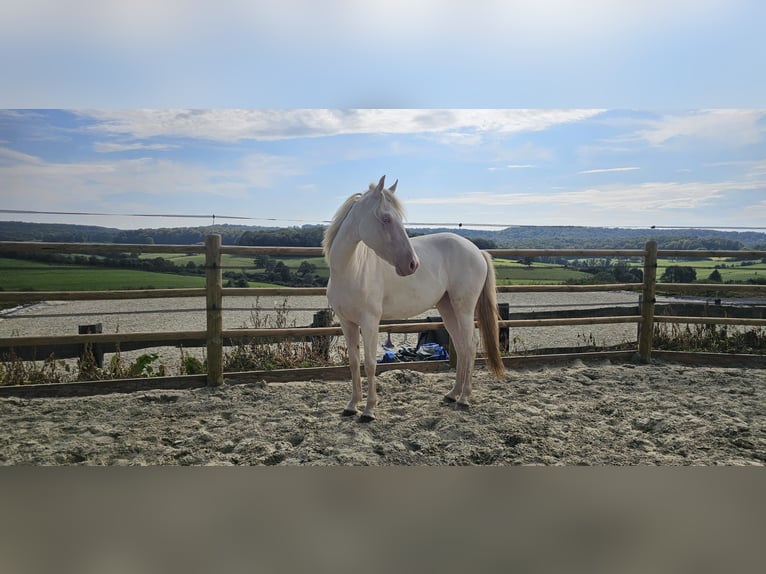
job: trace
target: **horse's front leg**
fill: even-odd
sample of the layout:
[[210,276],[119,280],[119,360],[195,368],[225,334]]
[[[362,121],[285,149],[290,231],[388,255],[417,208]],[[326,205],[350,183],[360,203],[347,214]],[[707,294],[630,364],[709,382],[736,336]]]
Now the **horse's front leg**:
[[373,323],[366,325],[363,324],[361,332],[364,345],[364,350],[365,372],[367,379],[367,398],[366,407],[360,419],[360,422],[369,422],[375,419],[374,410],[377,404],[376,373],[377,360],[376,362],[378,338],[378,320]]
[[360,366],[360,330],[358,324],[340,319],[341,327],[347,344],[352,384],[352,395],[350,401],[342,413],[342,416],[355,416],[358,412],[357,407],[362,398]]

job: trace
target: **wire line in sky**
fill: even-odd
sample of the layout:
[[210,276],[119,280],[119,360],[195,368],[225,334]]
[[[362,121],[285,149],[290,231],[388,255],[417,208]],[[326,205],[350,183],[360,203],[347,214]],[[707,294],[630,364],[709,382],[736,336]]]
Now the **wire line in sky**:
[[[156,214],[132,213],[80,212],[50,211],[30,210],[0,209],[0,213],[15,214],[40,215],[104,216],[113,217],[181,218],[200,219],[211,219],[214,223],[216,219],[233,220],[266,221],[311,224],[327,224],[331,221],[323,220],[287,219],[275,217],[257,217],[205,214]],[[407,222],[408,227],[422,226],[429,227],[467,227],[496,228],[500,229],[511,228],[546,227],[569,227],[561,224],[548,226],[501,223],[440,222]],[[749,226],[711,225],[689,226],[657,225],[621,225],[615,227],[627,229],[697,229],[746,230],[766,230],[766,226]],[[575,227],[610,227],[604,226],[571,225]]]

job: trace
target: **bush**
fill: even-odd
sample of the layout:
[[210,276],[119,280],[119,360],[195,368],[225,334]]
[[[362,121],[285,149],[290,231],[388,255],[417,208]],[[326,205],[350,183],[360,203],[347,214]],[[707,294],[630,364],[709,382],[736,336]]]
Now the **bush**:
[[683,266],[668,266],[660,279],[661,282],[680,283],[691,283],[696,281],[696,271],[693,267]]
[[[243,340],[224,354],[224,371],[231,371],[268,370],[322,366],[327,364],[326,360],[314,350],[313,346],[309,341],[295,342],[288,340],[277,340],[265,338]],[[249,328],[282,328],[295,327],[295,320],[290,320],[287,299],[284,299],[282,305],[276,308],[274,315],[262,314],[259,308],[259,301],[257,298],[251,313]]]
[[668,350],[694,352],[742,353],[753,354],[766,354],[766,330],[760,327],[755,327],[747,330],[737,329],[731,329],[726,325],[702,324],[683,325],[675,324],[659,323],[654,326],[653,346],[659,350]]

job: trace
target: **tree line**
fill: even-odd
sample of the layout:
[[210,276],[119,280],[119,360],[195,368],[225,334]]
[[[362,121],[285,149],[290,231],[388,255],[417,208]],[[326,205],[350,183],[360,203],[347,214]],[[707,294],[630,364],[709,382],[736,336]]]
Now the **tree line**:
[[[521,226],[500,230],[434,229],[413,228],[408,231],[413,236],[442,231],[452,231],[469,238],[482,248],[524,248],[547,249],[582,248],[641,249],[650,238],[656,240],[661,249],[676,249],[739,250],[744,248],[766,250],[766,233],[707,230],[671,229],[660,230],[563,226]],[[306,247],[320,247],[325,227],[321,225],[309,225],[281,228],[224,224],[220,225],[170,228],[146,228],[130,230],[93,226],[15,222],[0,222],[0,241],[86,242],[136,244],[178,244],[187,245],[203,243],[206,234],[220,233],[224,245],[294,246]]]

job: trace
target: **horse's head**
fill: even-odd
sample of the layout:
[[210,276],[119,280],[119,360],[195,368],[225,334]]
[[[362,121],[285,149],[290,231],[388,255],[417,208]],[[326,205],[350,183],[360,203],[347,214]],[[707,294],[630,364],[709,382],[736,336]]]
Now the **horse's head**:
[[369,247],[374,250],[376,254],[395,268],[398,275],[405,276],[413,274],[419,266],[419,261],[404,227],[403,220],[403,208],[394,194],[398,180],[388,189],[384,189],[384,175],[376,186],[371,184],[369,189],[357,203],[357,208],[365,210],[360,220],[359,233],[362,240]]

